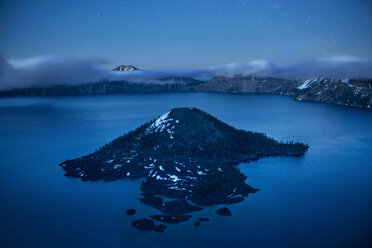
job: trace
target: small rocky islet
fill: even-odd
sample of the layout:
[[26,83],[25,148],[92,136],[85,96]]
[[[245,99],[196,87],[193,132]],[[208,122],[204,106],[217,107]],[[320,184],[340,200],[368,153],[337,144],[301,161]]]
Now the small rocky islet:
[[131,216],[135,214],[136,214],[136,210],[134,209],[128,209],[126,212],[126,214]]
[[232,215],[231,211],[227,208],[225,207],[223,207],[221,208],[217,210],[216,209],[216,213],[217,215],[226,216],[232,216]]
[[133,221],[131,224],[132,226],[143,231],[153,231],[161,233],[162,232],[167,228],[166,226],[161,224],[157,225],[155,225],[154,221],[144,218]]
[[[144,178],[141,185],[142,195],[139,201],[161,211],[165,215],[152,215],[132,222],[132,226],[141,230],[162,232],[166,228],[162,224],[156,225],[152,219],[163,223],[174,224],[186,221],[193,216],[186,214],[203,210],[203,206],[208,206],[239,203],[249,194],[259,191],[245,183],[246,177],[236,166],[239,162],[255,160],[268,156],[302,156],[308,148],[306,144],[290,142],[279,142],[260,133],[236,129],[208,114],[196,108],[175,108],[156,119],[151,121],[105,145],[93,153],[79,158],[65,161],[60,164],[65,171],[65,176],[77,177],[84,181],[95,181],[99,180],[110,181],[125,178]],[[226,207],[215,211],[219,214],[230,216],[231,212]],[[209,218],[204,218],[193,223],[198,227],[201,221],[205,221]],[[137,212],[133,209],[129,209],[128,216]]]

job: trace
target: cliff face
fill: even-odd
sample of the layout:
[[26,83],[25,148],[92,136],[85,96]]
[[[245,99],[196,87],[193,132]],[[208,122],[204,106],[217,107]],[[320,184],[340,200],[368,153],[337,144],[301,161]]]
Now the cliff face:
[[372,80],[339,79],[320,78],[322,79],[315,79],[303,81],[301,85],[297,89],[295,92],[295,99],[301,101],[309,101],[329,103],[341,105],[352,106],[366,108],[372,108]]
[[215,92],[234,93],[269,93],[289,95],[294,95],[294,90],[299,84],[299,82],[295,80],[288,80],[275,78],[263,77],[236,77],[232,78],[222,77],[215,77],[210,80],[200,85],[200,90],[203,91]]
[[300,101],[307,101],[328,103],[349,106],[365,108],[372,108],[372,80],[359,79],[346,79],[318,78],[305,80],[269,78],[239,77],[232,78],[216,77],[206,82],[200,86],[199,90],[213,92],[238,93],[248,93],[252,92],[261,93],[268,93],[294,96],[294,99]]
[[126,81],[113,82],[105,81],[74,86],[64,86],[62,85],[45,88],[28,88],[0,91],[0,97],[25,96],[45,96],[68,95],[97,94],[141,93],[162,92],[196,92],[200,91],[207,92],[238,93],[264,93],[288,95],[294,96],[294,100],[321,102],[372,109],[372,80],[344,79],[320,78],[304,80],[298,79],[286,79],[263,77],[235,77],[231,78],[223,77],[214,77],[207,81],[200,81],[192,78],[182,77],[172,77],[154,80],[149,80],[139,83],[134,83]]

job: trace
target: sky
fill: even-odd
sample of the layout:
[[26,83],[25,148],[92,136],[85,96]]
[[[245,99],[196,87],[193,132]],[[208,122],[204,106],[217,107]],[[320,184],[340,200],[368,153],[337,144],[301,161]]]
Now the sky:
[[286,66],[329,57],[349,57],[372,60],[372,0],[313,0],[309,1],[289,0],[178,0],[125,0],[104,1],[88,0],[84,1],[74,0],[0,0],[0,56],[7,61],[41,56],[64,57],[103,61],[105,67],[112,68],[122,64],[131,64],[146,70],[192,70],[230,63],[243,63],[254,60],[263,60],[272,62],[279,66]]

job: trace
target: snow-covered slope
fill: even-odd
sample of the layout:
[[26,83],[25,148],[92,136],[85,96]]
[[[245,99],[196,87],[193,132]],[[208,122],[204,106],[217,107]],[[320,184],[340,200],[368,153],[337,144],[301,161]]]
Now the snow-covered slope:
[[325,78],[314,78],[316,79],[303,80],[297,88],[295,99],[301,101],[310,101],[330,103],[342,105],[359,107],[368,108],[372,108],[372,80],[341,79]]
[[131,65],[121,65],[113,69],[113,71],[117,71],[128,72],[137,70],[139,69]]

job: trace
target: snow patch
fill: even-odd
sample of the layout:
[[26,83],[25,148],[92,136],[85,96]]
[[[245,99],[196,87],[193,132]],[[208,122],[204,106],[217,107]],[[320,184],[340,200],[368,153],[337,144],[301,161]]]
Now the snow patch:
[[186,188],[179,188],[176,186],[171,186],[173,187],[169,187],[169,189],[180,190],[186,190]]
[[314,83],[318,81],[318,79],[307,79],[309,80],[305,80],[299,87],[296,88],[302,90],[307,88],[309,87]]
[[158,175],[156,176],[156,180],[167,180],[167,178],[162,177]]
[[169,179],[170,177],[172,181],[175,182],[182,180],[180,179],[175,175],[173,175],[167,174],[168,177],[169,175]]
[[120,168],[122,165],[120,164],[116,164],[118,165],[114,165],[113,168],[114,169]]
[[345,78],[341,80],[341,83],[348,84],[349,84],[350,80],[351,79]]
[[158,171],[154,171],[156,172],[151,176],[154,177],[155,177]]
[[[173,139],[175,125],[171,125],[173,120],[172,118],[168,118],[170,112],[167,112],[152,123],[146,130],[147,133],[161,132],[165,131],[169,133],[170,137],[170,139]],[[174,122],[178,123],[179,121],[177,120]],[[156,148],[153,149],[156,150]]]
[[152,163],[147,166],[145,166],[143,167],[147,169],[154,168],[155,165]]

